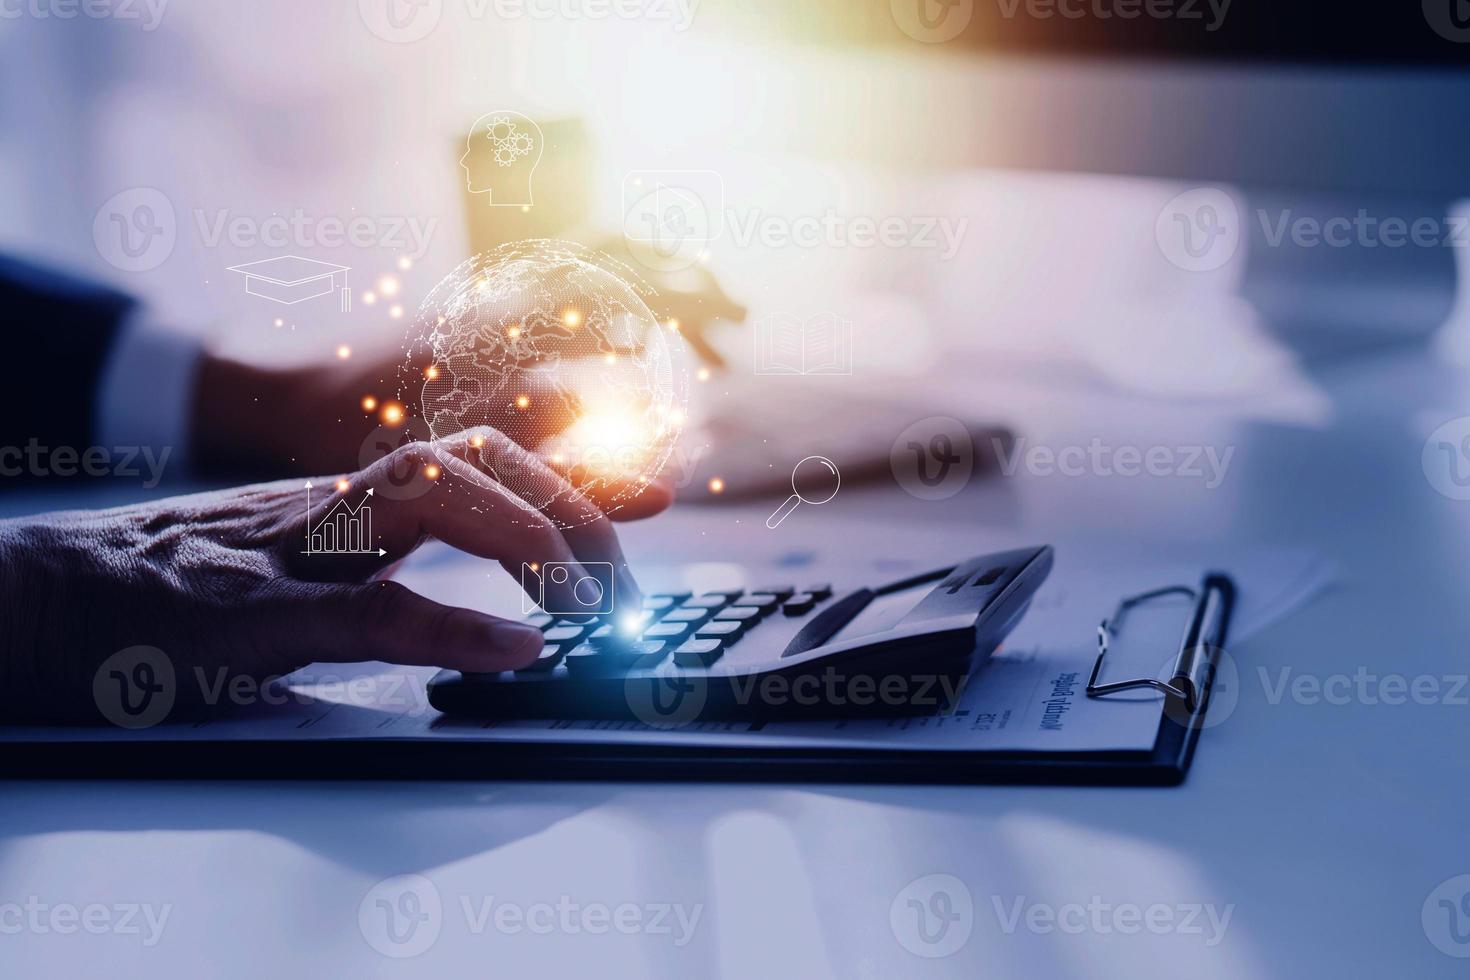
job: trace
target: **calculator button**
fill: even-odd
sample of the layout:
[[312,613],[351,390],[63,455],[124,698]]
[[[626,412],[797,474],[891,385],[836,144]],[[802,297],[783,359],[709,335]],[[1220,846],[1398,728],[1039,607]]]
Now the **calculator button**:
[[596,629],[587,637],[587,641],[596,646],[601,647],[617,643],[624,638],[612,624],[604,624]]
[[739,606],[751,606],[759,608],[764,612],[768,613],[773,611],[780,605],[781,597],[773,593],[748,592],[737,598],[734,603]]
[[795,588],[793,585],[783,584],[754,589],[755,592],[773,594],[784,600],[795,593]]
[[670,600],[672,605],[676,605],[684,602],[689,599],[692,593],[687,592],[667,593],[658,593],[645,597],[646,600]]
[[587,625],[573,625],[561,624],[548,629],[544,633],[545,643],[564,643],[570,645],[574,644],[585,636],[589,630]]
[[617,662],[618,670],[649,669],[658,665],[667,655],[671,645],[662,641],[654,640],[646,640],[630,643],[624,646],[610,648],[604,652],[604,656],[610,656]]
[[696,608],[705,608],[710,609],[719,608],[727,605],[729,601],[728,597],[722,594],[707,594],[687,600],[681,608],[691,609]]
[[745,631],[746,623],[739,621],[729,621],[715,620],[699,628],[695,634],[695,639],[722,639],[733,643]]
[[569,671],[576,673],[614,672],[617,668],[612,659],[604,654],[604,650],[587,643],[576,646],[565,655],[564,662]]
[[672,641],[681,639],[693,630],[693,625],[686,622],[664,622],[650,627],[644,631],[643,638],[647,640],[659,640]]
[[731,606],[717,613],[714,618],[714,622],[729,621],[736,621],[754,625],[762,618],[763,612],[760,608],[752,606]]
[[526,618],[524,623],[542,629],[550,627],[555,622],[554,617],[544,613],[536,613]]
[[667,644],[659,639],[643,639],[635,644],[629,644],[619,649],[619,653],[629,670],[647,670],[658,666],[673,648],[673,644]]
[[783,606],[783,611],[786,616],[799,616],[811,612],[816,602],[815,598],[809,593],[793,595]]
[[629,670],[656,666],[667,654],[668,645],[660,641],[644,641],[601,647],[595,647],[589,644],[582,644],[568,654],[565,660],[568,670],[576,674],[589,675],[603,675],[620,673]]
[[832,587],[830,583],[820,583],[808,586],[806,592],[812,596],[816,601],[822,601],[832,597],[833,593]]
[[673,609],[660,619],[660,623],[673,623],[677,622],[699,624],[710,618],[712,610],[705,608],[690,609],[686,608]]
[[674,651],[674,663],[681,667],[689,667],[708,666],[720,658],[724,651],[724,643],[717,639],[693,639],[684,643]]
[[540,673],[552,670],[564,659],[567,647],[563,645],[548,644],[543,647],[537,660],[530,664],[517,670],[516,674],[527,673]]
[[654,613],[664,609],[673,609],[680,602],[671,595],[649,595],[643,597],[643,608]]

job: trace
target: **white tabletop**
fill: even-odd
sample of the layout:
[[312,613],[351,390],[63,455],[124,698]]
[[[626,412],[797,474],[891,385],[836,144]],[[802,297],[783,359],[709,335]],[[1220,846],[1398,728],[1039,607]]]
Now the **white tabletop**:
[[[1470,877],[1467,837],[1470,634],[1470,505],[1435,492],[1420,465],[1425,436],[1443,420],[1470,413],[1470,379],[1410,351],[1321,368],[1313,379],[1333,397],[1333,416],[1318,429],[1259,421],[1218,427],[1208,438],[1237,449],[1226,480],[1215,490],[1183,477],[998,477],[940,505],[911,499],[892,487],[845,491],[833,510],[919,520],[965,519],[979,537],[1030,532],[1049,541],[1087,530],[1205,543],[1232,540],[1311,546],[1340,565],[1340,583],[1330,594],[1232,651],[1241,668],[1240,702],[1226,722],[1205,732],[1186,784],[1168,789],[527,783],[22,783],[0,789],[0,975],[11,976],[600,976],[1280,976],[1463,976],[1470,938]],[[1119,439],[1179,442],[1180,414],[1155,408]],[[1088,415],[1036,438],[1088,443]]]

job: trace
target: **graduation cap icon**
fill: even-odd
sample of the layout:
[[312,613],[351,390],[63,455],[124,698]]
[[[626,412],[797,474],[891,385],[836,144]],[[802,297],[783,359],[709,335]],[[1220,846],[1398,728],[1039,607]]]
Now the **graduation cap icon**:
[[346,273],[350,271],[349,267],[293,255],[287,255],[231,267],[227,270],[245,275],[246,293],[289,305],[338,291],[343,312],[350,312],[351,296],[346,284]]

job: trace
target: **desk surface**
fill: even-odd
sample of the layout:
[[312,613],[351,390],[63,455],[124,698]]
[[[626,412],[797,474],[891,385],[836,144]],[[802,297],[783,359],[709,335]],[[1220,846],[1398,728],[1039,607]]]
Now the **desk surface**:
[[[941,505],[914,500],[891,488],[846,491],[830,508],[924,521],[962,515],[981,533],[1062,538],[1104,522],[1117,534],[1205,542],[1230,539],[1310,546],[1340,564],[1341,585],[1303,611],[1233,650],[1241,669],[1240,703],[1226,722],[1205,733],[1188,782],[1175,789],[682,786],[626,784],[6,784],[0,795],[0,973],[10,976],[303,976],[307,975],[568,976],[1219,976],[1463,976],[1470,947],[1453,939],[1470,927],[1470,885],[1445,881],[1470,872],[1464,817],[1470,784],[1467,642],[1470,631],[1470,505],[1437,494],[1420,468],[1425,435],[1442,420],[1470,413],[1470,378],[1411,351],[1322,369],[1315,380],[1333,397],[1333,418],[1320,430],[1258,422],[1218,425],[1204,440],[1236,449],[1227,479],[1215,490],[1184,477],[1017,476],[992,479]],[[418,957],[395,961],[373,949],[379,898],[421,922]],[[1101,434],[1120,443],[1182,445],[1179,418],[1154,409],[1126,431]],[[425,875],[434,890],[406,901],[375,884],[401,874]],[[1033,442],[1088,444],[1085,414],[1068,427],[1033,435]]]

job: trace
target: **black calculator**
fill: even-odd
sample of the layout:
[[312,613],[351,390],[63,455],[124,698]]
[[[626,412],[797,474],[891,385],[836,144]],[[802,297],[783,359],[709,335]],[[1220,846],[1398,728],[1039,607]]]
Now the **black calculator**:
[[835,591],[825,583],[776,583],[756,588],[702,593],[668,592],[645,596],[643,616],[613,615],[572,619],[537,614],[530,619],[545,632],[545,644],[537,662],[519,670],[486,674],[442,670],[427,684],[430,703],[442,712],[498,719],[617,719],[671,726],[716,719],[838,717],[928,714],[951,709],[972,671],[988,657],[1021,618],[1052,565],[1052,548],[1043,546],[990,554],[883,585]]

